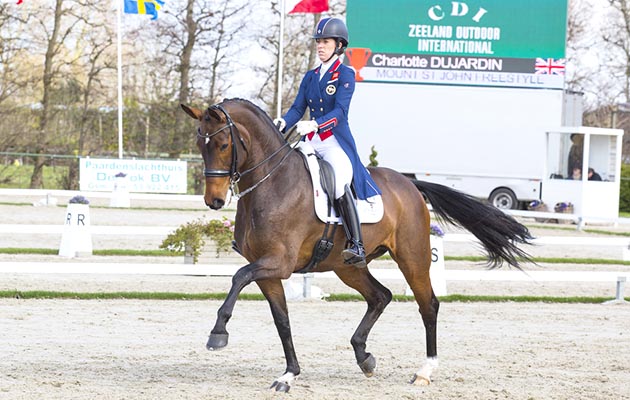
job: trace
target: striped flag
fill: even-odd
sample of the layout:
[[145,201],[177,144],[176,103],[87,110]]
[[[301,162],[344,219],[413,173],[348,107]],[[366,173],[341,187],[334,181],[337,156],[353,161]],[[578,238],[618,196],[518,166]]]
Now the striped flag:
[[319,13],[324,12],[329,10],[328,0],[285,0],[285,9],[288,14],[303,13]]
[[545,58],[547,59],[540,58],[536,58],[535,65],[535,74],[561,75],[564,75],[565,71],[565,59],[559,59]]
[[158,12],[164,4],[164,0],[124,0],[124,12],[128,14],[138,14],[153,15],[152,20],[158,19]]

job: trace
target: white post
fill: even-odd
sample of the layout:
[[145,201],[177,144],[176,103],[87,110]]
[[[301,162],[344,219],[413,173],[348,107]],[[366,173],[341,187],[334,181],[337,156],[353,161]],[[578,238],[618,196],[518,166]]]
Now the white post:
[[283,45],[285,9],[285,0],[280,0],[280,23],[279,46],[278,66],[277,89],[277,113],[276,117],[281,119],[282,113],[282,87],[283,65]]
[[[446,275],[445,268],[443,244],[444,238],[433,235],[430,236],[431,255],[430,278],[433,291],[436,296],[446,296],[447,294]],[[405,295],[412,296],[413,292],[410,287],[406,284]]]
[[61,240],[58,255],[71,258],[85,256],[91,256],[93,251],[91,234],[90,221],[89,204],[68,203]]
[[313,273],[305,273],[303,277],[303,291],[302,295],[304,299],[310,299],[311,297],[311,285],[314,275]]
[[616,288],[616,295],[615,299],[604,302],[603,304],[630,304],[630,302],[626,301],[624,297],[624,289],[626,280],[626,276],[619,276],[617,277]]
[[117,3],[117,70],[118,92],[118,156],[121,160],[123,157],[123,106],[122,83],[122,12],[123,0],[115,0]]

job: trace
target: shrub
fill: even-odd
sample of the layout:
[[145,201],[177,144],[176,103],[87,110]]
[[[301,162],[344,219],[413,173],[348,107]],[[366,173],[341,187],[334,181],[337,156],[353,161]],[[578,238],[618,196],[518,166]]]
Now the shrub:
[[378,165],[377,157],[378,153],[376,150],[374,144],[371,148],[371,154],[369,155],[369,159],[370,161],[368,165],[368,167],[377,167]]
[[207,221],[202,218],[188,222],[182,225],[164,239],[160,246],[161,249],[181,252],[189,249],[192,253],[193,259],[193,263],[197,263],[201,250],[205,243],[205,238],[209,238],[216,243],[216,255],[219,256],[220,252],[230,251],[233,238],[234,226],[234,221],[224,217],[220,220],[214,219]]

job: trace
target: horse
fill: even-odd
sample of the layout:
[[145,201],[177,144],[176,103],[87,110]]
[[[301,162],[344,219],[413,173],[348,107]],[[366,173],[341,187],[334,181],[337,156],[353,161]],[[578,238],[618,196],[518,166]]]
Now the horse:
[[[205,188],[203,198],[209,208],[216,210],[224,207],[229,190],[239,191],[234,231],[235,245],[248,262],[233,275],[231,288],[217,312],[217,317],[206,346],[210,351],[227,347],[229,334],[226,328],[239,294],[246,285],[255,282],[268,302],[283,347],[286,364],[284,374],[274,380],[269,389],[287,393],[300,370],[293,343],[288,311],[282,282],[308,263],[325,226],[315,215],[312,183],[303,159],[260,107],[245,99],[226,99],[203,110],[182,104],[182,109],[198,123],[196,143],[204,162]],[[485,251],[490,269],[506,264],[520,269],[520,262],[531,262],[530,256],[518,246],[531,243],[532,237],[527,228],[510,216],[492,206],[463,193],[442,185],[411,179],[391,169],[371,166],[369,172],[382,191],[384,214],[380,222],[362,225],[367,268],[359,268],[345,264],[341,254],[346,238],[341,229],[334,234],[333,250],[328,257],[317,264],[313,272],[333,271],[342,282],[359,293],[367,303],[367,310],[350,340],[358,366],[366,377],[373,376],[377,359],[365,349],[369,333],[392,298],[392,293],[371,275],[368,263],[386,253],[396,262],[412,292],[425,328],[426,344],[426,358],[422,366],[413,374],[410,383],[421,385],[430,383],[433,370],[437,367],[437,320],[439,302],[432,289],[429,271],[431,263],[430,230],[430,215],[424,196],[432,206],[434,212],[441,221],[465,228],[479,239]]]

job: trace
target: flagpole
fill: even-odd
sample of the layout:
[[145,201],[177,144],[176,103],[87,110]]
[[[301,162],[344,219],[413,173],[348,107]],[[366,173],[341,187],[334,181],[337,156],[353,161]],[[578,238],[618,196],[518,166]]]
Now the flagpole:
[[115,0],[117,3],[117,68],[118,94],[118,158],[123,159],[123,106],[122,83],[122,38],[122,8],[123,0]]
[[279,45],[278,66],[277,89],[277,118],[281,118],[282,112],[282,87],[283,65],[283,46],[284,29],[285,7],[285,0],[280,0],[280,24]]

